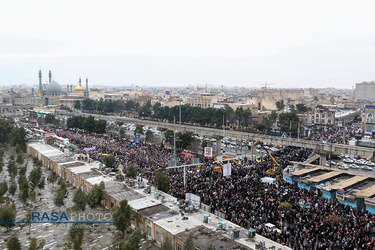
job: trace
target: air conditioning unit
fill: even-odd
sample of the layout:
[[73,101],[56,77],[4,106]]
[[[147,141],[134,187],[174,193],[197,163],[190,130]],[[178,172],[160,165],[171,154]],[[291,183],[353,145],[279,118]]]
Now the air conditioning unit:
[[230,232],[230,237],[234,239],[238,239],[239,237],[240,230],[234,230]]
[[250,238],[254,238],[255,234],[256,234],[256,230],[252,229],[249,229],[247,233],[247,237]]
[[225,221],[221,221],[219,224],[221,225],[221,229],[226,229],[227,227],[227,225]]
[[208,223],[209,215],[207,214],[205,215],[204,216],[204,220],[203,221],[204,223]]

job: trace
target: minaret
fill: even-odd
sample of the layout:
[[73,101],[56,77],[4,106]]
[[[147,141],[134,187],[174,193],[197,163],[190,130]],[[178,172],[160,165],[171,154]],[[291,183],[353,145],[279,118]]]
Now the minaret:
[[88,79],[86,76],[86,97],[84,98],[89,99],[89,92],[88,83]]
[[52,74],[50,69],[49,71],[49,83],[51,83],[52,79]]
[[42,74],[40,69],[39,74],[39,90],[42,90]]
[[81,78],[79,78],[79,85],[81,88]]

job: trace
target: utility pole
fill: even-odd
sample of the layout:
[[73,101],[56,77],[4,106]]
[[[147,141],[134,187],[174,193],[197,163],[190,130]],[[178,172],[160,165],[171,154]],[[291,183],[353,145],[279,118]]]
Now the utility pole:
[[174,138],[173,136],[174,142],[174,151],[173,158],[176,164],[176,137],[175,122],[175,116],[174,118],[174,127],[173,134]]
[[179,112],[179,133],[181,133],[181,100],[180,98]]
[[345,123],[345,119],[343,119],[343,144],[346,144],[346,130]]
[[300,139],[300,123],[298,121],[298,134],[297,138]]

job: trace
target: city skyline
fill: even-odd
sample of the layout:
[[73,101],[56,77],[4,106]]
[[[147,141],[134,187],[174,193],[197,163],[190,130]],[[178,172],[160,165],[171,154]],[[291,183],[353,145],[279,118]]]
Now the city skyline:
[[0,28],[0,67],[1,85],[28,84],[38,84],[38,69],[44,71],[43,80],[47,80],[47,71],[52,69],[54,79],[63,86],[68,83],[75,84],[79,77],[89,77],[93,85],[117,86],[122,85],[159,86],[194,86],[198,85],[253,87],[260,88],[266,81],[272,88],[317,88],[330,87],[351,89],[358,82],[375,80],[372,70],[375,65],[374,52],[374,18],[369,7],[370,2],[363,2],[353,5],[340,1],[327,2],[319,1],[309,5],[295,1],[278,2],[274,1],[265,3],[241,1],[230,3],[215,1],[180,3],[169,1],[124,2],[112,1],[105,5],[97,1],[64,2],[50,1],[20,1],[3,3],[0,20],[7,25]]

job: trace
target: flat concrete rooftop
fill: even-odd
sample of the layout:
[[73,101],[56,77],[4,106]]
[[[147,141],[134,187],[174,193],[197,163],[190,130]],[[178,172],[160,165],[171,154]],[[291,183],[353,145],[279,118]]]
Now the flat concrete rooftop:
[[344,173],[334,171],[332,172],[331,172],[320,175],[310,178],[308,180],[314,183],[319,182],[323,182],[321,181],[327,180],[332,178],[337,177],[344,174]]
[[361,182],[367,179],[369,177],[359,176],[355,176],[347,180],[340,182],[326,188],[328,188],[334,190],[340,189],[344,189],[351,186],[356,184],[357,183]]

